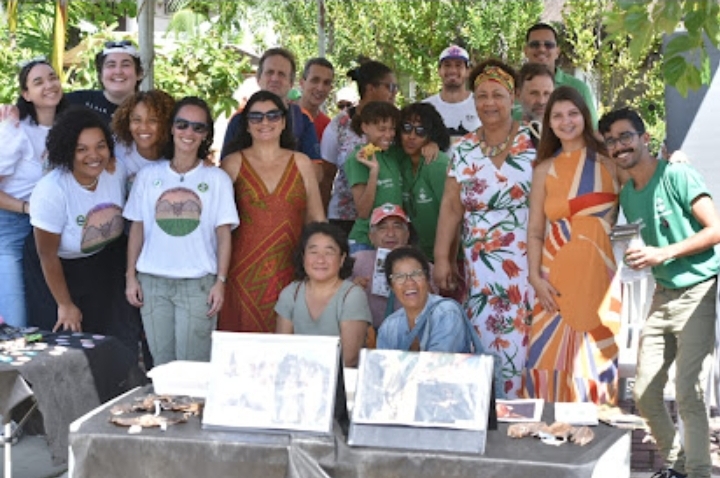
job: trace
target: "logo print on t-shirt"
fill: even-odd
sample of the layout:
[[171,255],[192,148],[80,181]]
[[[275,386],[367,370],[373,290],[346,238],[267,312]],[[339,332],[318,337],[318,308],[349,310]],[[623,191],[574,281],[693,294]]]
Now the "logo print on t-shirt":
[[194,231],[199,226],[202,209],[202,203],[198,195],[193,191],[186,188],[179,187],[170,189],[163,193],[159,198],[156,205],[156,221],[158,225],[163,231],[172,236],[179,237],[187,235]]
[[95,252],[101,249],[106,245],[115,240],[123,233],[124,223],[122,216],[122,208],[115,204],[111,203],[102,203],[92,208],[86,216],[83,227],[81,243],[81,251],[86,254]]

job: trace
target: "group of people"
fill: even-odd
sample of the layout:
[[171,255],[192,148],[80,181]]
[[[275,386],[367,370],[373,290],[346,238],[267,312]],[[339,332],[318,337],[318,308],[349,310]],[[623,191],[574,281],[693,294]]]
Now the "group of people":
[[[136,91],[143,72],[136,49],[130,42],[108,42],[95,61],[102,90],[64,94],[56,73],[45,60],[33,60],[20,68],[17,108],[4,107],[0,114],[18,119],[0,124],[0,135],[6,147],[0,158],[0,316],[13,325],[113,334],[135,349],[143,329],[155,364],[178,359],[209,360],[212,330],[340,336],[345,366],[357,366],[361,347],[492,354],[496,361],[496,392],[502,396],[615,404],[618,396],[618,335],[622,300],[609,233],[622,206],[627,221],[640,223],[644,246],[629,248],[623,261],[632,269],[651,267],[658,284],[651,312],[642,333],[635,398],[668,462],[665,477],[710,476],[707,418],[702,390],[714,344],[716,278],[720,264],[713,248],[720,240],[720,222],[702,178],[690,165],[659,161],[650,154],[644,121],[627,107],[607,114],[598,121],[591,92],[585,84],[555,67],[559,52],[556,30],[542,22],[526,31],[525,63],[519,71],[494,58],[472,66],[468,52],[454,44],[441,53],[437,69],[443,85],[439,94],[400,109],[393,104],[399,87],[393,70],[379,61],[366,61],[348,74],[358,87],[359,101],[331,119],[320,110],[334,84],[334,66],[325,58],[308,59],[302,72],[300,100],[286,100],[296,76],[296,58],[284,48],[265,51],[257,70],[258,90],[230,122],[220,157],[212,158],[213,120],[209,106],[196,96],[177,100],[159,90]],[[683,447],[663,406],[662,391],[670,364],[676,359],[678,408],[686,425]]]

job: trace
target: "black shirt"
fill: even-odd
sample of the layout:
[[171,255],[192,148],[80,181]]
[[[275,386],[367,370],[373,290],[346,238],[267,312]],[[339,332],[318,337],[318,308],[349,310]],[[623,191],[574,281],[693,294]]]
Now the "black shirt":
[[64,95],[71,105],[83,105],[88,107],[98,113],[101,117],[107,121],[109,127],[114,113],[118,107],[118,105],[111,102],[106,98],[102,90],[80,90],[78,91],[69,92]]

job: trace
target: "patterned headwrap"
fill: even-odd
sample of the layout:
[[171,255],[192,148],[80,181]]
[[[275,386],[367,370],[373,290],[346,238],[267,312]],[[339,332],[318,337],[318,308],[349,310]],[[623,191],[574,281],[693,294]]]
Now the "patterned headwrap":
[[473,87],[475,88],[482,82],[488,80],[495,81],[507,89],[510,94],[513,94],[515,83],[513,77],[500,67],[494,66],[489,66],[482,71],[475,79]]

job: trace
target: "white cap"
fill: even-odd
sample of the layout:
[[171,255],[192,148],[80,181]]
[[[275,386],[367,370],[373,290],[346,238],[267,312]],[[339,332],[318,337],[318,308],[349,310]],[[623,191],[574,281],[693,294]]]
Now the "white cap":
[[458,59],[463,60],[467,63],[469,63],[470,59],[468,52],[464,49],[456,45],[451,45],[442,52],[439,58],[440,63],[447,59]]

